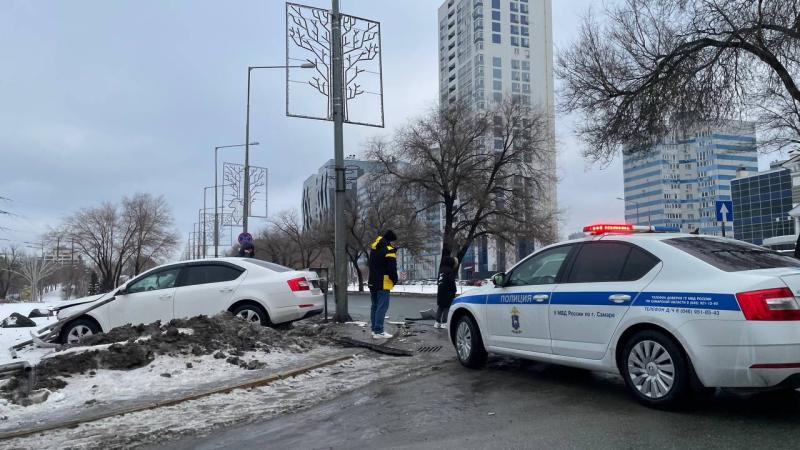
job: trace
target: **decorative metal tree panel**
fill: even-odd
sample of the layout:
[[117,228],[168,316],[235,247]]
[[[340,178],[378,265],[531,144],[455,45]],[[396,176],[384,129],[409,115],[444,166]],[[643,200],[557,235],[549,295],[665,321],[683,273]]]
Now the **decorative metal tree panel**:
[[[244,200],[244,166],[240,164],[224,162],[223,167],[223,186],[222,195],[224,208],[230,211],[232,224],[237,226],[242,225]],[[250,191],[249,195],[250,205],[250,217],[267,217],[267,168],[250,166],[249,175]]]
[[[310,63],[316,64],[315,69],[287,68],[286,73],[287,82],[286,99],[287,116],[324,120],[332,120],[331,72],[332,68],[331,54],[332,36],[330,15],[328,10],[291,3],[286,3],[286,66]],[[379,127],[384,127],[381,38],[379,22],[353,16],[342,14],[342,34],[344,122],[348,123]]]

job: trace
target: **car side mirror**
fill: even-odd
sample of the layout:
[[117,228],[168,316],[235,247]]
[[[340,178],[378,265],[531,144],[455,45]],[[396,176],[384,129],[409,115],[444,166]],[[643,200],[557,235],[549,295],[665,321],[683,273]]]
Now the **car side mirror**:
[[492,277],[492,281],[495,287],[501,287],[505,286],[507,280],[506,278],[506,274],[502,272],[496,274]]

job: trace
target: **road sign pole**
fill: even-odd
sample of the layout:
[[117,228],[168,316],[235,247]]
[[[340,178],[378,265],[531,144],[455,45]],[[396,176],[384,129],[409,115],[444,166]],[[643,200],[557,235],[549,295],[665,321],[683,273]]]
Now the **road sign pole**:
[[725,227],[726,223],[724,221],[720,223],[722,224],[721,228],[721,233],[722,237],[726,237],[726,232]]
[[352,320],[348,311],[347,286],[347,261],[345,253],[345,228],[344,211],[346,198],[345,173],[343,151],[343,79],[343,70],[341,28],[341,17],[339,9],[339,0],[332,0],[331,18],[332,30],[331,52],[332,60],[332,98],[334,130],[334,142],[336,182],[334,214],[335,252],[334,259],[335,279],[334,290],[336,305],[335,321],[340,323]]

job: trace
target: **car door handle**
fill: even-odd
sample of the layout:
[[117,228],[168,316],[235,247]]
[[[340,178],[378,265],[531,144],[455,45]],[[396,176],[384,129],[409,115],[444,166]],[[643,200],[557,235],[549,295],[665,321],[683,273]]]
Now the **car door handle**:
[[162,295],[157,298],[164,300],[173,298],[172,297],[172,295],[170,294],[168,295]]
[[533,298],[536,302],[543,302],[549,299],[549,295],[545,294],[537,294],[539,295],[534,295]]
[[614,294],[609,296],[609,300],[612,302],[617,303],[622,303],[627,302],[631,300],[631,296],[626,294]]
[[234,289],[232,288],[222,288],[224,289],[219,289],[219,292],[224,293],[233,292]]

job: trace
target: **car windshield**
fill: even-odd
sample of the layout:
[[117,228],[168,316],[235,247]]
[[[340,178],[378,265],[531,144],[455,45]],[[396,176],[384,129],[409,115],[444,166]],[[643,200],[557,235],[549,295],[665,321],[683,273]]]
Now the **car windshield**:
[[673,238],[662,241],[685,252],[721,270],[729,272],[786,267],[800,267],[800,261],[792,257],[782,255],[774,251],[761,247],[743,242],[727,239],[704,237],[686,238]]
[[246,261],[248,262],[276,272],[286,272],[294,270],[290,268],[280,265],[261,260],[251,258],[247,258]]

